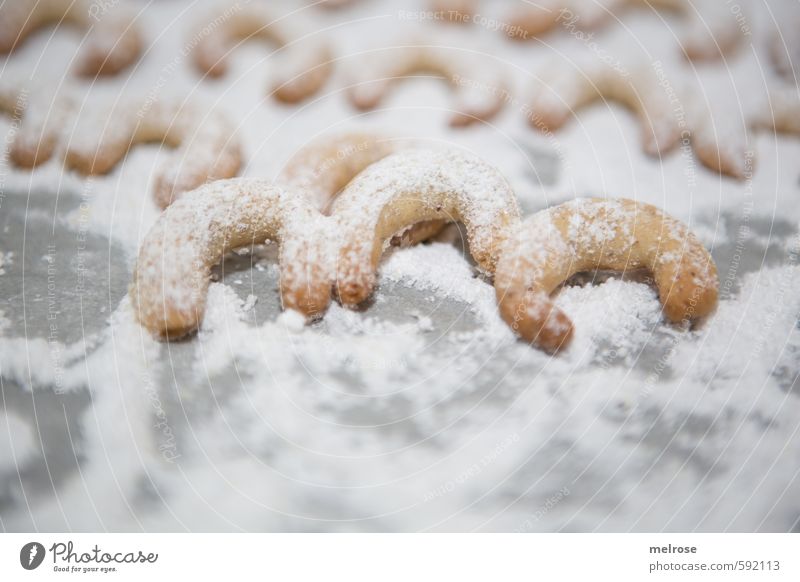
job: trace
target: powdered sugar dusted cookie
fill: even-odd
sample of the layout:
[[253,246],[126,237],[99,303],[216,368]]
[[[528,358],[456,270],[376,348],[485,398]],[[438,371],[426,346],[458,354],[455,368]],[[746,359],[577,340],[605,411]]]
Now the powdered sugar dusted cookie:
[[754,171],[755,159],[755,154],[748,140],[748,121],[740,116],[730,115],[723,121],[710,112],[696,120],[691,135],[692,146],[698,159],[708,168],[728,176],[741,180],[746,178]]
[[316,138],[296,152],[286,164],[277,181],[305,194],[316,208],[323,213],[328,213],[331,203],[338,194],[355,176],[370,165],[399,150],[410,146],[411,141],[394,138],[376,132],[360,131],[349,131]]
[[5,0],[0,5],[0,53],[10,53],[34,32],[46,26],[66,24],[74,26],[86,33],[78,57],[77,72],[83,76],[113,75],[137,60],[142,51],[143,42],[141,32],[130,11],[116,3],[103,4],[86,0]]
[[484,61],[486,57],[480,53],[446,46],[432,46],[421,39],[413,39],[403,45],[377,49],[367,54],[353,66],[349,96],[353,105],[362,110],[372,109],[380,105],[398,81],[417,74],[433,73],[448,81],[454,93],[453,113],[450,119],[451,126],[464,126],[493,118],[504,106],[507,95],[505,78],[500,67]]
[[778,22],[772,33],[769,46],[770,58],[775,69],[787,82],[796,84],[800,76],[800,40],[796,31],[800,28],[800,6],[795,3],[786,3],[783,10],[778,15]]
[[212,12],[196,23],[192,36],[193,60],[199,71],[212,77],[218,77],[227,73],[229,53],[242,41],[256,39],[271,43],[279,48],[274,59],[269,60],[277,70],[270,91],[277,99],[289,103],[298,102],[316,93],[328,79],[332,70],[332,53],[327,43],[311,30],[305,30],[278,13],[264,3],[230,2],[219,10]]
[[565,66],[553,66],[540,75],[529,100],[529,124],[542,131],[553,131],[559,129],[582,107],[599,99],[614,101],[625,106],[637,115],[641,129],[643,148],[649,155],[662,155],[674,147],[680,138],[680,131],[674,115],[669,93],[665,91],[651,66],[641,65],[628,69],[593,60]]
[[509,26],[509,31],[514,31],[514,34],[508,34],[509,38],[517,40],[528,40],[539,37],[555,28],[560,19],[565,18],[569,10],[569,2],[565,0],[541,0],[534,3],[518,3],[508,16]]
[[731,4],[714,0],[657,0],[654,5],[678,11],[682,14],[685,22],[684,29],[680,35],[680,47],[689,59],[696,60],[711,60],[718,59],[733,52],[742,41],[744,33]]
[[622,271],[646,269],[652,272],[665,315],[671,322],[691,321],[709,314],[716,305],[719,285],[716,267],[709,253],[683,223],[666,215],[653,206],[625,199],[607,200],[590,198],[574,200],[542,211],[526,219],[504,245],[495,273],[495,287],[501,316],[522,338],[548,351],[555,351],[568,345],[573,332],[573,324],[551,299],[550,294],[575,273],[602,269]]
[[464,24],[469,23],[471,19],[476,12],[478,2],[475,0],[429,0],[428,6],[429,10],[433,12],[437,21],[444,22],[450,22],[458,24]]
[[197,187],[210,180],[233,177],[238,171],[242,162],[242,154],[234,126],[218,111],[205,109],[195,105],[177,102],[163,103],[133,99],[118,103],[108,103],[90,110],[79,118],[67,148],[66,165],[84,174],[103,174],[108,172],[122,159],[133,145],[141,143],[162,143],[174,148],[173,152],[156,173],[153,196],[160,207],[166,207],[183,193]]
[[684,28],[680,35],[680,46],[688,58],[700,60],[716,59],[731,52],[739,45],[744,34],[739,20],[743,19],[740,6],[738,14],[729,3],[711,0],[541,0],[537,2],[521,3],[509,17],[510,30],[521,30],[524,34],[511,34],[511,38],[520,39],[534,38],[560,26],[569,31],[593,29],[615,23],[630,8],[639,7],[646,9],[663,9],[681,14],[684,20]]
[[238,247],[260,243],[268,239],[280,244],[281,294],[284,307],[311,316],[323,312],[330,301],[331,280],[326,253],[326,237],[315,235],[321,215],[299,194],[273,185],[270,181],[259,179],[232,179],[213,182],[189,193],[166,209],[144,239],[139,254],[130,291],[133,308],[139,321],[155,335],[166,338],[179,337],[191,332],[200,324],[204,315],[211,268],[221,260],[225,253]]
[[767,101],[754,118],[753,123],[757,128],[768,129],[780,133],[800,135],[800,88],[793,86],[771,90]]
[[743,180],[754,170],[755,159],[753,150],[748,146],[747,133],[745,128],[735,124],[728,125],[723,127],[714,126],[710,121],[706,121],[697,127],[692,136],[692,146],[698,158],[706,167],[722,174]]
[[471,254],[482,269],[489,273],[494,271],[500,244],[505,239],[508,229],[519,222],[519,212],[514,194],[508,183],[498,171],[475,156],[451,149],[441,150],[414,149],[391,155],[372,165],[353,179],[334,202],[332,215],[339,223],[340,248],[336,286],[340,300],[347,305],[360,304],[371,294],[376,280],[376,269],[386,243],[397,233],[416,223],[432,220],[459,221],[465,224]]
[[53,93],[52,88],[30,86],[20,79],[14,79],[7,74],[0,76],[0,110],[14,119],[15,127],[13,131],[13,138],[9,135],[8,140],[10,141],[9,158],[14,165],[21,167],[32,168],[50,159],[53,155],[62,137],[63,130],[72,109],[72,100],[64,93]]
[[[285,184],[307,196],[317,209],[324,214],[328,214],[333,200],[352,179],[367,167],[391,154],[415,146],[414,140],[399,138],[368,131],[352,131],[339,133],[315,139],[296,153],[287,163],[278,180],[281,184]],[[394,236],[391,241],[394,246],[410,246],[437,235],[446,225],[445,221],[433,220],[414,224],[405,231]]]
[[771,90],[766,99],[754,113],[747,111],[738,115],[730,111],[724,120],[719,120],[716,111],[706,111],[704,116],[697,120],[692,135],[693,147],[698,158],[705,166],[721,173],[741,180],[750,177],[755,168],[756,154],[748,137],[749,133],[765,129],[779,133],[800,134],[800,93],[795,86]]

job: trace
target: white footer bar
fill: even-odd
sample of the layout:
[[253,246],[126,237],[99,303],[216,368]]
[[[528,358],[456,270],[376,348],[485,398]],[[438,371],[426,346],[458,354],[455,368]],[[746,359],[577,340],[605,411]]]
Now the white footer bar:
[[4,534],[0,536],[0,580],[94,579],[113,580],[176,580],[191,575],[224,576],[229,580],[338,581],[356,582],[428,580],[465,582],[493,580],[506,581],[611,579],[615,582],[685,580],[800,580],[800,536],[789,534],[302,534]]

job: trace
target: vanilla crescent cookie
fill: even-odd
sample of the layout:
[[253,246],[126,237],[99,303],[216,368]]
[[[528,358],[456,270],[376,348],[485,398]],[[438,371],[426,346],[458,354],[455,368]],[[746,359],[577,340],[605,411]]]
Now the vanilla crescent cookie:
[[218,111],[205,109],[176,101],[168,103],[133,100],[121,103],[108,102],[89,111],[79,118],[68,145],[65,160],[66,166],[84,174],[105,174],[121,161],[133,145],[141,143],[163,143],[174,148],[174,152],[163,162],[156,173],[153,194],[158,205],[164,208],[184,193],[214,179],[229,178],[236,175],[242,163],[242,154],[238,139],[234,138],[235,128],[225,116]]
[[740,21],[744,18],[741,11],[737,14],[729,3],[716,0],[540,0],[536,2],[522,3],[508,16],[510,37],[521,40],[536,38],[560,26],[570,32],[594,29],[614,23],[627,9],[637,7],[666,10],[682,14],[685,23],[679,39],[681,49],[691,60],[705,60],[716,59],[731,52],[739,45],[744,34]]
[[63,128],[72,110],[73,103],[67,93],[55,92],[39,87],[27,87],[24,81],[11,79],[8,75],[0,76],[0,111],[11,117],[15,122],[14,132],[10,132],[6,142],[10,141],[9,159],[17,167],[32,168],[51,159],[62,138]]
[[577,110],[599,99],[613,101],[625,106],[637,115],[641,129],[643,148],[650,155],[662,155],[675,147],[680,138],[680,129],[674,115],[669,95],[661,86],[656,73],[652,67],[643,65],[629,69],[599,61],[567,66],[553,66],[544,71],[539,77],[530,96],[527,114],[530,125],[542,131],[553,131],[562,127]]
[[514,31],[514,34],[506,34],[513,40],[528,40],[537,38],[555,28],[557,23],[569,10],[569,2],[565,0],[540,0],[534,3],[519,3],[510,13],[507,18],[509,25],[508,31]]
[[494,271],[499,249],[509,229],[519,223],[519,212],[514,193],[506,180],[497,170],[474,155],[451,149],[436,150],[415,149],[391,155],[371,165],[352,180],[334,202],[332,216],[338,221],[339,249],[336,283],[339,298],[345,305],[355,305],[365,301],[375,286],[377,266],[387,241],[410,225],[429,220],[459,221],[465,224],[470,251],[480,268],[489,273]]
[[106,4],[85,0],[4,0],[0,5],[0,53],[9,54],[34,32],[46,26],[66,24],[74,26],[86,33],[78,55],[77,73],[84,76],[114,75],[137,60],[142,51],[143,42],[141,33],[132,13],[115,2]]
[[[329,214],[332,202],[345,186],[358,174],[372,164],[391,154],[415,146],[415,141],[364,131],[350,131],[317,138],[302,148],[288,161],[277,181],[304,194],[321,213]],[[391,241],[393,246],[410,246],[435,236],[447,225],[445,221],[434,220],[417,223],[397,235]]]
[[704,166],[725,175],[741,180],[751,175],[755,165],[755,153],[749,144],[747,122],[740,119],[730,118],[725,121],[715,121],[714,115],[710,114],[696,121],[691,136],[692,147],[697,157]]
[[796,83],[800,73],[800,40],[796,32],[800,27],[800,7],[794,4],[795,8],[790,14],[778,15],[783,19],[778,23],[773,31],[769,46],[771,62],[777,73],[789,83]]
[[551,352],[568,346],[573,333],[573,324],[551,299],[550,294],[575,273],[600,269],[620,271],[646,269],[652,272],[666,318],[673,322],[692,321],[709,314],[718,302],[718,278],[715,263],[701,243],[682,222],[666,215],[654,206],[625,199],[611,200],[590,198],[574,200],[539,212],[526,219],[504,245],[498,262],[494,280],[499,309],[503,318],[521,338]]
[[428,5],[429,10],[433,12],[437,21],[464,24],[468,23],[475,13],[477,9],[477,0],[429,0]]
[[350,180],[370,165],[399,150],[410,147],[410,141],[394,138],[375,132],[361,131],[355,130],[328,135],[314,139],[296,152],[287,162],[278,178],[278,182],[304,193],[320,212],[327,214],[334,199]]
[[330,47],[312,30],[304,30],[291,23],[288,18],[283,18],[264,3],[230,2],[225,9],[211,13],[196,24],[190,42],[193,49],[192,56],[196,69],[211,77],[219,77],[227,73],[229,53],[243,41],[254,39],[270,42],[278,47],[274,61],[277,71],[270,91],[278,100],[289,103],[298,102],[318,92],[330,76],[332,69],[333,56]]
[[767,99],[755,112],[745,116],[744,120],[731,116],[723,122],[715,122],[713,112],[708,111],[704,117],[698,121],[692,135],[692,144],[698,159],[707,167],[721,173],[741,180],[750,177],[755,167],[755,153],[748,138],[748,133],[752,131],[766,130],[781,133],[800,135],[800,94],[795,86],[769,90]]
[[735,6],[728,2],[713,0],[615,0],[628,4],[649,5],[679,12],[683,17],[685,23],[679,39],[680,48],[690,60],[715,60],[731,53],[740,45],[745,33],[740,21],[744,19],[742,12],[736,13],[735,9],[742,9],[737,5]]
[[454,93],[453,112],[450,119],[450,126],[460,127],[492,119],[503,107],[507,98],[506,81],[501,67],[479,62],[484,57],[481,53],[444,46],[432,46],[419,39],[409,41],[403,45],[377,49],[367,54],[355,64],[348,98],[357,109],[366,110],[375,108],[384,100],[398,81],[419,74],[432,73],[447,80]]
[[221,260],[225,253],[235,248],[271,240],[280,244],[280,287],[283,306],[311,317],[324,311],[330,301],[331,281],[326,254],[326,237],[317,235],[316,227],[322,217],[302,196],[290,190],[275,186],[268,180],[239,178],[213,182],[187,194],[166,209],[146,236],[141,246],[130,291],[133,308],[138,320],[154,335],[166,338],[178,338],[197,329],[204,315],[211,268]]
[[800,135],[800,90],[795,86],[789,86],[777,89],[773,89],[769,92],[768,99],[754,118],[753,123],[756,128],[770,130],[781,133]]

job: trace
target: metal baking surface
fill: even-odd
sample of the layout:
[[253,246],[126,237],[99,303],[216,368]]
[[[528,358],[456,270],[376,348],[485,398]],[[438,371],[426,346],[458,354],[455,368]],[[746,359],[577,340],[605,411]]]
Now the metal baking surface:
[[[598,481],[603,472],[592,470],[592,460],[581,456],[567,437],[559,438],[555,415],[568,413],[557,408],[546,413],[556,429],[553,438],[536,446],[524,464],[493,473],[484,491],[480,485],[488,456],[476,456],[464,472],[430,483],[418,496],[426,511],[371,516],[368,504],[356,510],[352,501],[383,495],[379,486],[370,494],[369,474],[361,491],[355,480],[333,472],[321,475],[307,459],[308,482],[275,489],[276,510],[236,488],[205,449],[200,433],[211,418],[227,415],[226,403],[245,388],[247,372],[231,366],[212,375],[198,374],[197,338],[163,345],[152,378],[159,409],[143,426],[132,428],[130,418],[96,419],[110,410],[98,402],[144,398],[143,394],[118,395],[119,386],[90,383],[64,391],[57,385],[36,385],[35,374],[1,375],[3,410],[33,433],[32,451],[19,460],[11,453],[20,436],[1,434],[6,451],[0,471],[0,515],[6,531],[40,527],[30,507],[59,501],[56,525],[65,529],[104,527],[109,529],[316,530],[452,529],[583,530],[588,522],[602,530],[609,515],[626,513],[624,483],[659,495],[664,483],[646,481],[650,467],[620,464],[613,487]],[[63,218],[81,202],[67,192],[6,196],[0,221],[0,249],[11,254],[0,277],[1,309],[7,319],[3,336],[80,347],[51,355],[66,369],[77,369],[104,342],[115,341],[108,334],[108,319],[127,292],[131,260],[110,240],[81,230]],[[674,468],[676,480],[688,477],[702,489],[704,481],[726,480],[738,467],[715,464],[720,444],[713,437],[715,419],[689,411],[680,423],[660,421],[658,410],[643,409],[633,429],[627,414],[611,407],[596,420],[621,433],[606,444],[613,448],[616,439],[635,441]],[[522,392],[548,389],[537,382],[538,369],[522,369],[500,350],[482,365],[462,398],[456,395],[438,406],[448,409],[478,406],[499,418]],[[733,243],[717,245],[713,253],[722,273],[736,261],[736,290],[742,277],[786,260],[786,244],[797,231],[789,222],[748,220],[754,234],[744,246]],[[252,269],[252,254],[230,254],[215,275],[244,299],[254,293],[258,299],[250,313],[252,326],[275,319],[280,314],[275,269]],[[421,446],[414,422],[392,422],[404,399],[387,396],[380,406],[334,407],[325,422],[364,427],[374,437]],[[107,449],[85,442],[105,435],[86,428],[85,422],[109,423],[136,439],[135,451],[157,442],[163,458],[157,470],[175,478],[165,489],[141,458],[116,459],[113,441]],[[293,455],[291,442],[273,442],[261,450],[237,445],[235,414],[220,440],[228,442],[230,456],[239,458],[236,468],[256,490],[262,474],[279,454]],[[425,293],[397,282],[381,292],[392,300],[377,302],[364,309],[378,320],[400,323],[412,321],[426,303]],[[433,330],[447,330],[428,349],[437,350],[449,334],[467,333],[480,325],[462,303],[444,298],[429,313]],[[92,491],[96,517],[86,520],[87,505],[71,502],[76,482],[91,491],[93,471],[84,474],[82,466],[99,462],[114,474],[107,491]],[[646,377],[670,348],[670,335],[656,332],[630,366],[631,373]],[[611,359],[596,364],[597,391],[607,388],[629,364]],[[229,483],[226,502],[205,501],[196,486],[205,480]],[[178,499],[197,494],[197,520],[178,519],[170,506]],[[796,368],[775,371],[789,398],[799,397]],[[456,520],[436,524],[437,505],[458,496]],[[445,431],[423,445],[443,451],[459,450]],[[643,507],[635,505],[627,522],[616,517],[609,529],[636,528]],[[293,372],[313,390],[316,381],[299,360]],[[593,516],[572,526],[554,518],[572,513]],[[484,519],[507,508],[517,517],[496,524]],[[737,522],[739,529],[759,528],[764,515],[755,514],[750,522]],[[723,216],[728,232],[737,232],[737,216]],[[768,418],[757,423],[766,438],[772,429]],[[169,419],[169,434],[165,435],[160,419]],[[514,446],[526,434],[512,432]],[[670,515],[664,514],[660,522],[668,530]],[[798,516],[784,515],[787,528]],[[30,360],[26,363],[33,370],[42,363]],[[354,440],[352,454],[358,456],[359,443]],[[568,378],[558,390],[570,390]],[[274,476],[263,485],[268,492]],[[505,445],[495,447],[501,457]],[[355,392],[359,378],[352,377]],[[515,430],[525,430],[516,420]]]
[[[717,177],[683,149],[658,160],[641,155],[635,117],[616,107],[598,103],[551,137],[528,128],[519,102],[510,102],[497,121],[457,132],[445,127],[452,105],[446,85],[422,79],[404,84],[380,110],[367,114],[347,105],[341,80],[330,83],[327,94],[296,107],[264,101],[273,62],[251,46],[239,50],[228,81],[202,81],[182,54],[190,18],[182,16],[189,3],[163,2],[143,7],[145,25],[159,33],[159,44],[128,76],[97,83],[100,90],[198,97],[228,109],[240,127],[249,164],[243,176],[275,176],[285,155],[327,130],[391,127],[477,152],[508,176],[525,214],[582,195],[629,196],[680,212],[715,257],[723,287],[718,312],[693,330],[678,329],[659,318],[657,297],[645,275],[580,274],[559,291],[583,309],[575,329],[603,331],[568,354],[551,357],[515,340],[506,326],[487,323],[496,313],[491,285],[474,272],[459,229],[453,225],[434,246],[387,251],[383,265],[422,250],[444,251],[460,267],[451,284],[470,293],[452,293],[410,280],[382,276],[375,298],[353,313],[334,303],[326,317],[304,328],[281,313],[274,244],[232,253],[215,270],[206,331],[179,341],[157,342],[136,324],[127,297],[136,252],[134,236],[90,223],[94,209],[113,227],[149,224],[156,211],[143,201],[162,152],[142,147],[85,192],[54,160],[30,174],[2,167],[0,190],[0,530],[17,531],[800,531],[800,362],[797,143],[762,133],[752,140],[759,157],[753,183]],[[399,12],[396,1],[357,2],[341,27],[331,11],[325,31],[343,50],[343,71],[371,40],[384,41],[416,13]],[[553,56],[535,44],[509,43],[501,32],[473,26],[459,30],[471,42],[483,42],[527,84]],[[763,76],[748,60],[764,48],[759,37],[717,71],[709,65],[685,67],[710,77],[720,91],[751,98]],[[663,18],[638,14],[625,23],[626,45],[665,61],[679,53],[672,30],[663,30]],[[8,60],[61,78],[76,36],[34,39]],[[552,44],[559,53],[575,42],[564,34]]]

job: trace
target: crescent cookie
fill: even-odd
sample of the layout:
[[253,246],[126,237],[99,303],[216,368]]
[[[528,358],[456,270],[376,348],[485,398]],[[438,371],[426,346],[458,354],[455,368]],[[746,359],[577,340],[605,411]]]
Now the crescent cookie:
[[199,71],[211,77],[220,77],[228,71],[228,54],[245,40],[257,39],[269,42],[278,47],[276,62],[279,69],[270,91],[278,100],[288,103],[296,103],[318,92],[330,76],[332,69],[332,53],[327,43],[319,40],[319,35],[311,36],[314,31],[298,29],[276,14],[264,3],[232,2],[224,11],[212,13],[197,23],[190,41],[194,64]]
[[715,0],[624,0],[628,2],[646,6],[649,4],[681,13],[685,22],[684,29],[680,36],[680,48],[690,60],[716,60],[733,52],[742,41],[743,32],[729,2]]
[[5,0],[0,6],[0,53],[9,54],[34,32],[46,26],[65,23],[84,31],[86,36],[79,49],[77,71],[81,76],[114,75],[137,60],[142,51],[143,41],[139,28],[130,12],[112,2],[108,5],[87,0]]
[[447,80],[454,93],[453,113],[450,119],[450,126],[460,127],[491,119],[503,108],[507,96],[506,81],[499,66],[492,67],[476,61],[482,55],[474,51],[467,51],[445,46],[432,46],[412,41],[403,46],[386,47],[372,52],[356,64],[349,91],[349,99],[354,106],[364,111],[377,107],[387,96],[399,80],[419,74],[431,73]]
[[[329,214],[332,202],[345,186],[358,174],[372,164],[393,153],[412,147],[412,140],[393,138],[373,132],[351,131],[316,139],[298,151],[287,163],[277,181],[303,193],[316,208],[324,214]],[[414,224],[405,231],[396,235],[391,242],[393,246],[411,246],[437,235],[446,225],[445,221],[433,220]]]
[[477,6],[477,0],[429,0],[428,7],[435,14],[437,21],[448,22],[459,24],[467,24],[476,12]]
[[777,73],[789,83],[796,83],[800,70],[800,41],[796,32],[800,26],[800,9],[795,5],[791,5],[787,3],[786,7],[795,6],[791,13],[779,15],[780,21],[776,26],[773,32],[769,47],[771,61]]
[[626,107],[637,115],[641,128],[642,146],[646,153],[655,156],[662,155],[675,147],[680,138],[680,131],[669,95],[661,86],[653,67],[641,66],[628,70],[597,61],[587,65],[571,67],[551,67],[542,74],[535,85],[529,101],[528,118],[530,125],[542,131],[554,131],[562,127],[577,110],[599,99],[614,101]]
[[104,174],[110,171],[127,153],[137,143],[164,143],[174,148],[172,155],[162,163],[156,173],[153,196],[160,207],[166,207],[183,193],[214,179],[228,178],[237,174],[242,162],[242,154],[238,140],[234,138],[235,129],[226,117],[216,111],[208,111],[178,102],[167,103],[134,101],[124,104],[107,103],[80,117],[67,150],[65,161],[67,166],[83,174]]
[[188,193],[165,210],[142,242],[130,291],[133,307],[140,323],[155,335],[166,338],[176,338],[192,332],[201,322],[205,309],[211,267],[218,263],[226,252],[242,246],[273,240],[280,244],[281,294],[284,308],[296,310],[308,316],[313,316],[324,311],[330,301],[331,279],[326,266],[324,237],[314,236],[314,226],[321,217],[300,194],[272,185],[268,180],[239,178],[214,182]]
[[705,166],[726,175],[742,180],[751,177],[755,166],[755,151],[749,146],[748,131],[767,130],[780,133],[800,135],[800,95],[795,87],[769,90],[766,102],[761,105],[755,114],[748,115],[744,122],[738,122],[735,118],[722,123],[713,124],[713,116],[710,111],[697,125],[692,137],[693,147],[698,158]]
[[494,271],[499,249],[509,228],[519,223],[519,212],[513,191],[503,176],[494,168],[475,156],[454,149],[436,150],[415,149],[391,155],[372,165],[355,177],[335,200],[332,216],[337,219],[340,239],[336,283],[339,298],[345,305],[358,305],[370,295],[375,285],[377,265],[387,242],[393,235],[416,223],[432,220],[460,221],[465,225],[470,251],[480,268],[489,273]]
[[680,36],[680,47],[688,58],[694,60],[705,60],[716,59],[731,52],[740,44],[743,34],[735,14],[727,2],[715,0],[542,0],[538,2],[523,3],[513,11],[508,19],[510,26],[507,30],[517,32],[508,36],[521,40],[536,38],[560,25],[569,30],[579,29],[583,30],[594,29],[614,23],[627,9],[636,7],[667,10],[681,14],[685,22],[684,29]]
[[370,165],[389,155],[409,146],[408,140],[394,139],[376,132],[356,131],[349,131],[321,137],[314,140],[297,151],[287,162],[277,181],[304,193],[312,204],[322,213],[328,213],[332,202],[342,189],[359,173]]
[[41,88],[29,89],[22,84],[3,77],[0,81],[0,111],[12,117],[16,124],[13,133],[9,132],[10,147],[9,152],[9,159],[15,166],[27,168],[35,167],[51,158],[62,137],[62,131],[72,109],[72,100],[61,93],[54,93]]
[[718,279],[716,267],[709,253],[683,223],[666,215],[654,206],[625,199],[609,200],[588,198],[575,200],[542,211],[526,219],[504,246],[495,274],[495,287],[500,312],[504,320],[524,339],[543,349],[554,352],[568,345],[573,333],[573,324],[551,299],[550,294],[575,273],[603,269],[621,271],[648,269],[653,274],[665,316],[672,322],[691,321],[709,314],[718,302]]
[[528,40],[539,37],[555,28],[557,23],[569,12],[570,1],[564,0],[541,0],[534,3],[519,3],[508,16],[509,27],[506,31],[513,31],[513,34],[507,34],[512,40]]
[[800,135],[800,92],[797,87],[788,87],[770,90],[768,100],[754,120],[754,124],[758,128],[767,129],[780,133]]
[[692,147],[697,157],[704,166],[725,175],[741,180],[745,179],[752,173],[755,163],[755,154],[748,142],[747,122],[743,123],[735,118],[729,119],[724,123],[715,123],[713,115],[709,115],[696,123],[696,127],[692,133]]

